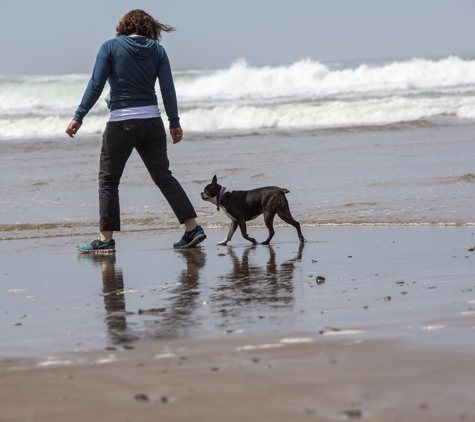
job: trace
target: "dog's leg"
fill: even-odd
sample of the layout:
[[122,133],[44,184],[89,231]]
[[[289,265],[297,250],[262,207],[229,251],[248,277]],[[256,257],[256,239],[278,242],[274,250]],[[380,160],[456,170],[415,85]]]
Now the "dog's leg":
[[232,238],[238,226],[238,225],[237,221],[232,220],[230,228],[228,233],[225,239],[217,244],[217,245],[221,245],[226,246],[229,241],[231,241]]
[[285,206],[277,211],[278,216],[284,221],[289,224],[295,227],[298,233],[298,235],[300,242],[305,242],[305,240],[302,233],[300,228],[300,224],[295,220],[293,218],[290,212],[290,210],[288,204],[285,205]]
[[264,220],[269,232],[268,238],[263,242],[262,241],[262,245],[269,245],[269,244],[275,233],[275,232],[273,228],[273,221],[275,216],[275,212],[272,212],[268,213],[264,213]]
[[238,221],[239,226],[241,230],[242,236],[247,240],[253,243],[253,245],[257,245],[258,243],[255,239],[251,238],[247,233],[246,221],[242,219]]

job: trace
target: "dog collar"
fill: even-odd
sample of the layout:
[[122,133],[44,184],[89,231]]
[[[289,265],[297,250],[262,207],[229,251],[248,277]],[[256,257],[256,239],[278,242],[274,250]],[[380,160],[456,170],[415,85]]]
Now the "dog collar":
[[222,187],[222,188],[218,196],[217,203],[217,209],[219,212],[220,208],[220,204],[223,196],[226,190],[226,187]]

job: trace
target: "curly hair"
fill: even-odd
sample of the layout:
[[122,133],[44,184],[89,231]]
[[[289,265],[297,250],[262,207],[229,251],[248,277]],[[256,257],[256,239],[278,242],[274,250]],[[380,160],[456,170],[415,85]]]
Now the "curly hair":
[[174,27],[160,23],[151,16],[151,15],[140,9],[135,9],[124,15],[116,28],[116,36],[125,35],[130,35],[135,34],[144,36],[157,42],[161,41],[161,32],[171,32],[175,30]]

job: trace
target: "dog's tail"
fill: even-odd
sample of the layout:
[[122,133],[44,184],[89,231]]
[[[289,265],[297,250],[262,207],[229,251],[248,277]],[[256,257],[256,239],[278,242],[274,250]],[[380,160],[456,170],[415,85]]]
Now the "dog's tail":
[[279,189],[285,194],[289,193],[290,191],[284,188]]

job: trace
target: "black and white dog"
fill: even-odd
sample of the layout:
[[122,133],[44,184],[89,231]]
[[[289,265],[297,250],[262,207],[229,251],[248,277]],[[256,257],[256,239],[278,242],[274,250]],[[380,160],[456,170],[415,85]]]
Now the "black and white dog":
[[218,211],[222,208],[227,216],[231,219],[231,226],[227,236],[224,240],[218,243],[218,245],[225,245],[230,241],[238,226],[239,226],[243,237],[256,245],[258,242],[247,234],[246,222],[254,219],[263,214],[265,223],[269,232],[268,238],[261,244],[268,245],[275,234],[273,227],[273,221],[276,214],[284,221],[296,228],[300,242],[305,242],[300,228],[300,224],[292,217],[285,194],[290,192],[288,190],[274,186],[264,187],[247,191],[226,191],[226,188],[218,184],[216,174],[212,180],[211,184],[207,185],[201,195],[202,199],[210,202],[217,206]]

